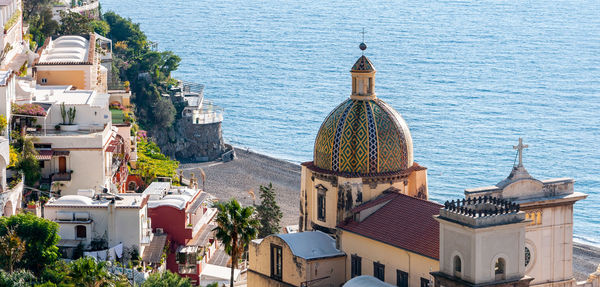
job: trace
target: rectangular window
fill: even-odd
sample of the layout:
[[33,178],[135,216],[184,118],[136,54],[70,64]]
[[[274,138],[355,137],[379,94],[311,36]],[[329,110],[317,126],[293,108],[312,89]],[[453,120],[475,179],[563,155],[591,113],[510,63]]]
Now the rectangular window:
[[318,220],[322,221],[326,221],[326,195],[323,193],[319,193],[317,198],[318,204],[317,208],[318,214]]
[[382,281],[385,281],[385,265],[375,262],[373,263],[374,269],[373,276],[377,278]]
[[428,279],[422,278],[419,280],[421,281],[421,285],[419,286],[424,287],[430,287],[429,284],[430,281]]
[[373,78],[370,77],[368,83],[368,93],[371,94],[372,92]]
[[356,255],[352,255],[351,258],[351,278],[353,278],[357,276],[360,276],[362,272],[361,269],[361,262],[362,258],[361,257]]
[[281,246],[276,245],[272,244],[271,247],[271,277],[280,280],[282,279],[282,250]]
[[400,287],[408,287],[408,273],[400,270],[397,270],[397,286]]

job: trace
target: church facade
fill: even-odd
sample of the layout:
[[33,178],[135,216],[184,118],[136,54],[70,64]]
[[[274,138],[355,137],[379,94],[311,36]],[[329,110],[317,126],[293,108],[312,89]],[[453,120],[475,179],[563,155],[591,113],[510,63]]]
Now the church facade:
[[570,178],[561,178],[549,179],[540,181],[532,177],[525,168],[522,161],[523,149],[528,147],[519,138],[519,144],[513,148],[518,150],[519,161],[513,168],[509,176],[493,186],[469,189],[465,189],[465,197],[470,198],[481,196],[492,196],[511,200],[519,204],[530,222],[526,227],[526,231],[524,251],[524,262],[526,274],[534,278],[530,285],[549,287],[575,286],[575,281],[573,273],[573,205],[578,201],[586,198],[587,194],[574,191],[574,180]]
[[[533,286],[554,287],[571,286],[600,287],[598,277],[593,274],[587,282],[575,282],[572,267],[573,203],[588,196],[573,190],[573,179],[565,178],[540,181],[530,176],[522,164],[523,142],[516,146],[520,160],[506,179],[493,186],[466,190],[464,199],[442,205],[428,200],[427,169],[414,161],[412,138],[408,126],[399,113],[375,94],[375,69],[371,61],[363,54],[350,69],[352,93],[326,117],[316,136],[313,161],[302,163],[299,224],[299,233],[271,235],[263,239],[254,240],[249,247],[248,286],[419,286],[423,287],[486,286]],[[363,52],[367,45],[361,44]]]

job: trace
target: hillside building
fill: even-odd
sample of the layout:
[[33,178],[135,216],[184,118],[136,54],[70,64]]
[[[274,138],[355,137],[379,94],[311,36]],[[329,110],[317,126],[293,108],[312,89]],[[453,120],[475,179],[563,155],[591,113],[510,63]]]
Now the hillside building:
[[95,33],[83,36],[71,35],[61,36],[56,38],[52,37],[47,38],[44,46],[39,49],[39,58],[36,62],[34,68],[34,77],[38,85],[71,85],[74,89],[85,90],[92,90],[102,93],[106,93],[108,89],[107,85],[108,75],[108,70],[101,63],[102,52],[97,51],[96,44],[97,43]]
[[200,190],[177,186],[172,186],[170,182],[153,182],[143,192],[144,196],[148,196],[148,215],[152,220],[152,228],[155,232],[167,234],[168,241],[170,242],[166,262],[167,269],[189,279],[196,285],[200,283],[200,276],[208,265],[210,259],[217,249],[217,243],[214,239],[212,230],[216,227],[211,223],[217,212],[211,205],[213,198],[207,193]]

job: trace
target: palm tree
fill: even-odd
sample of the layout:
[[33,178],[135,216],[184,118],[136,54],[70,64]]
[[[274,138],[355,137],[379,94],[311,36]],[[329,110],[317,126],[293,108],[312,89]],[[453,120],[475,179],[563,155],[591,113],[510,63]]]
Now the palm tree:
[[113,286],[114,284],[112,276],[107,269],[106,261],[96,262],[92,257],[84,257],[70,263],[69,277],[71,278],[73,283],[77,286],[95,287],[104,286]]
[[215,237],[223,243],[225,250],[232,258],[230,284],[232,287],[234,280],[234,270],[237,265],[238,259],[250,241],[256,237],[258,232],[259,222],[253,217],[254,209],[252,206],[242,207],[236,199],[232,199],[228,202],[220,202],[215,205],[218,211],[216,219],[217,227],[213,230],[216,231]]

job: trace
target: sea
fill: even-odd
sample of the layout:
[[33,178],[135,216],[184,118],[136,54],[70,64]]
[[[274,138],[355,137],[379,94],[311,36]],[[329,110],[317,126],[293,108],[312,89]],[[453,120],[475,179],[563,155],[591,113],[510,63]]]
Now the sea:
[[465,188],[493,185],[508,176],[515,161],[516,152],[513,148],[520,136],[529,147],[523,153],[524,166],[537,179],[568,177],[576,179],[575,190],[590,195],[575,205],[574,233],[577,242],[600,246],[600,1],[529,1],[474,0],[454,1],[404,1],[382,0],[307,1],[273,0],[242,1],[160,0],[101,0],[103,12],[111,10],[140,24],[142,29],[160,50],[171,50],[183,59],[174,76],[187,81],[205,84],[205,98],[224,108],[223,134],[228,143],[297,163],[312,160],[314,139],[321,123],[331,110],[349,96],[351,89],[350,67],[362,53],[357,46],[364,40],[368,47],[365,53],[377,69],[376,90],[377,96],[392,105],[408,123],[413,137],[415,161],[428,168],[429,191],[432,199],[440,202],[461,197]]

